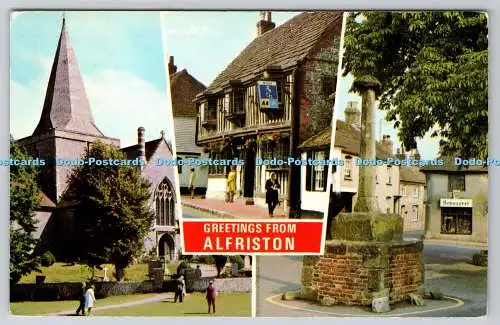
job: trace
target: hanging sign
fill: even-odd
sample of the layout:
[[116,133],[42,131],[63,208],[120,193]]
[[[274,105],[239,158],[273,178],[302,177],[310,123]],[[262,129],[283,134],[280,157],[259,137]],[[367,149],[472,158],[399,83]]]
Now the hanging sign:
[[274,81],[258,81],[257,84],[258,92],[258,96],[260,108],[275,109],[279,109],[277,83]]

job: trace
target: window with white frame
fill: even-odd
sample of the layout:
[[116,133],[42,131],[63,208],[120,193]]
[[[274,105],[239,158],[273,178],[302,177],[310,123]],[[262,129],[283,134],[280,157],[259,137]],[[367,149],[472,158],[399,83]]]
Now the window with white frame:
[[352,158],[351,156],[347,156],[345,157],[344,166],[344,178],[347,179],[352,179],[352,162],[353,164]]

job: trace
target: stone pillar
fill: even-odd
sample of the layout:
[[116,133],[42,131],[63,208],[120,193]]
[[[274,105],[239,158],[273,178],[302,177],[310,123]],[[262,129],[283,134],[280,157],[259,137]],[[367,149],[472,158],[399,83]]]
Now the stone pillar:
[[[376,108],[375,104],[376,100],[376,93],[380,88],[380,83],[373,77],[368,76],[357,79],[352,86],[360,93],[362,100],[361,131],[360,159],[376,160],[376,140],[375,138],[376,130],[375,120]],[[354,212],[380,212],[375,192],[376,180],[376,166],[361,165],[359,169],[358,197],[354,207]]]

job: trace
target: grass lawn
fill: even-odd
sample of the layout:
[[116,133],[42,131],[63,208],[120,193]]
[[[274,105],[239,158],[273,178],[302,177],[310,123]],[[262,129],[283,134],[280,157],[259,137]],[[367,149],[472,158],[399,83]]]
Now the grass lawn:
[[[40,315],[50,313],[55,313],[63,311],[77,309],[79,302],[75,300],[75,301],[67,300],[69,301],[35,302],[31,301],[27,302],[22,302],[10,303],[10,310],[13,315]],[[97,300],[97,306],[101,306],[124,303],[126,302],[154,297],[158,293],[151,293],[149,294],[139,294],[116,296],[112,296]]]
[[[215,314],[207,314],[208,309],[204,293],[194,293],[187,296],[183,303],[175,303],[171,300],[167,300],[122,308],[116,308],[100,311],[97,309],[93,314],[96,316],[210,316]],[[216,301],[216,316],[242,316],[251,317],[251,293],[229,293],[219,292]],[[97,306],[101,303],[98,301]]]
[[[49,283],[68,282],[82,282],[88,280],[90,277],[91,273],[88,267],[82,264],[69,265],[58,262],[49,267],[41,267],[42,273],[39,273],[35,271],[27,275],[22,277],[20,283],[35,283],[35,279],[36,275],[45,275],[46,277],[45,282]],[[147,280],[148,266],[147,264],[134,264],[125,269],[125,280],[134,281],[138,281]],[[115,271],[114,266],[106,263],[107,270],[107,274],[110,280],[114,280],[113,275]],[[177,262],[169,264],[167,266],[170,273],[176,273]],[[104,272],[96,269],[95,274],[97,276],[103,276]]]

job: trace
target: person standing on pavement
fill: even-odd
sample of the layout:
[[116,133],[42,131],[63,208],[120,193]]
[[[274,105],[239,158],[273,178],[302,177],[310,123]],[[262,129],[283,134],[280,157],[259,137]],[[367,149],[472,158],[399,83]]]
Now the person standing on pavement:
[[232,203],[234,202],[234,197],[236,190],[236,168],[235,166],[231,166],[231,170],[228,175],[227,184],[227,188],[229,196],[229,202]]
[[277,176],[275,172],[272,172],[270,177],[271,178],[266,181],[265,185],[266,193],[266,202],[268,206],[269,217],[273,217],[274,208],[275,209],[279,202],[279,194],[280,184],[277,180]]
[[190,171],[188,188],[189,188],[191,195],[191,199],[194,199],[195,194],[196,182],[196,176],[195,169],[191,167]]
[[210,313],[211,307],[212,305],[213,313],[217,312],[215,310],[215,302],[217,294],[216,288],[215,287],[213,283],[213,281],[210,281],[208,286],[206,290],[206,296],[208,307],[208,313]]

